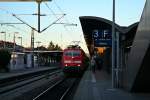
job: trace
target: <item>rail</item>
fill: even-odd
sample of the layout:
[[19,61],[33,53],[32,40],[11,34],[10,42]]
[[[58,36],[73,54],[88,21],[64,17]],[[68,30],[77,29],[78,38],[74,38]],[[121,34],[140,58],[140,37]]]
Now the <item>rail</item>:
[[42,92],[31,100],[43,100],[47,99],[58,100],[64,100],[64,99],[67,95],[70,90],[71,90],[74,85],[78,80],[79,79],[73,78],[64,78],[64,79],[59,81],[45,90],[45,91]]
[[[62,70],[56,70],[57,68],[55,70],[53,69],[54,70],[50,69],[52,70],[47,70],[40,72],[33,73],[27,74],[22,75],[13,77],[11,78],[14,79],[14,78],[16,79],[12,81],[12,79],[10,82],[6,82],[1,85],[0,90],[0,94],[2,94],[18,88],[22,87],[26,85],[42,79],[45,78],[46,78],[60,72],[62,72]],[[23,76],[28,75],[25,77]],[[10,78],[6,79],[7,80]]]
[[34,71],[27,71],[20,73],[15,74],[13,75],[2,77],[0,79],[0,88],[11,84],[26,80],[27,79],[31,78],[44,74],[52,72],[59,69],[58,67],[53,67],[51,68],[42,70]]

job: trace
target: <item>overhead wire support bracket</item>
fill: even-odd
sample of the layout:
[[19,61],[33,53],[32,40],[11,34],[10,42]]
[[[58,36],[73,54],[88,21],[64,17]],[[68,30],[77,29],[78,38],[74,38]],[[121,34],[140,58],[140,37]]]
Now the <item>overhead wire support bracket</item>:
[[45,28],[41,31],[39,32],[41,33],[47,29],[58,21],[66,15],[67,14],[63,14],[61,17],[56,20],[51,24]]
[[25,24],[34,30],[38,32],[38,30],[37,30],[33,27],[25,22],[19,18],[14,14],[11,15],[13,16],[23,23]]
[[[21,2],[21,1],[36,1],[38,3],[38,14],[37,15],[38,15],[38,30],[30,25],[28,24],[25,21],[21,20],[19,17],[17,17],[17,14],[12,13],[8,12],[7,10],[3,9],[2,10],[5,10],[7,13],[10,13],[13,16],[18,19],[17,19],[28,26],[34,30],[40,33],[40,16],[44,16],[40,14],[40,4],[41,4],[41,2],[44,2],[44,1],[52,1],[52,0],[0,0],[0,2],[10,1],[9,2],[16,2],[16,1],[20,1]],[[36,15],[36,14],[32,14],[32,15]],[[45,16],[45,15],[44,15]]]
[[26,24],[24,23],[0,23],[1,25],[10,24]]
[[64,24],[66,26],[77,26],[77,24],[69,23],[53,23],[56,24]]

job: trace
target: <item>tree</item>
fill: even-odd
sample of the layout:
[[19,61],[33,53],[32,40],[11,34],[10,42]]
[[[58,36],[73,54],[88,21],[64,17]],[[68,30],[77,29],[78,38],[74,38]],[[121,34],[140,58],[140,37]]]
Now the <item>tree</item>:
[[37,47],[36,50],[43,50],[41,51],[47,50],[47,48],[43,46],[39,46],[41,47]]
[[54,50],[55,45],[54,44],[51,40],[51,42],[49,44],[47,49],[50,50]]
[[51,51],[52,50],[62,50],[60,46],[58,44],[54,45],[55,44],[51,41],[49,44],[49,45],[47,49]]
[[4,49],[0,49],[0,69],[6,69],[4,70],[9,71],[8,67],[7,67],[11,59],[11,54],[8,50]]
[[62,50],[60,46],[57,45],[59,44],[56,44],[54,49],[57,50]]

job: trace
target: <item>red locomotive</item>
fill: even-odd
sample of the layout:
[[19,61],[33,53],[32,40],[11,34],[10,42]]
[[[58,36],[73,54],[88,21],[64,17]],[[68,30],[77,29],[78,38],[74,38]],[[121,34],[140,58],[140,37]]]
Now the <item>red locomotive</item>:
[[75,45],[71,45],[69,46],[65,49],[64,50],[62,59],[62,63],[63,71],[66,73],[73,73],[80,72],[78,73],[82,72],[87,68],[88,64],[88,58],[85,53],[80,47],[81,46]]

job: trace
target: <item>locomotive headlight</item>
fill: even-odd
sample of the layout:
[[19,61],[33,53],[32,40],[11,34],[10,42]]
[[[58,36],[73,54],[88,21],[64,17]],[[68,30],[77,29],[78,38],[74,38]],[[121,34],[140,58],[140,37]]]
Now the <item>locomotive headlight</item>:
[[65,60],[64,63],[71,63],[71,60]]
[[79,63],[77,66],[81,66]]
[[74,61],[74,63],[81,63],[81,61]]
[[66,63],[65,66],[68,66]]

